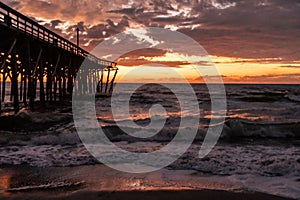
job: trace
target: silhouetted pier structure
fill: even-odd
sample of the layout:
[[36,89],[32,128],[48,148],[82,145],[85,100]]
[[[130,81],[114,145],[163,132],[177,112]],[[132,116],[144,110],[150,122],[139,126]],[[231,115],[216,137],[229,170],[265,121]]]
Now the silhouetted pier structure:
[[[34,103],[38,98],[41,103],[66,100],[72,93],[74,86],[74,92],[79,94],[92,93],[92,91],[96,91],[102,94],[108,94],[112,92],[115,79],[118,70],[116,63],[100,59],[64,38],[48,29],[4,4],[0,2],[0,79],[0,110],[6,102],[6,101],[12,102],[14,111],[18,113],[20,105],[28,105],[33,109]],[[79,84],[75,82],[78,71],[84,59],[89,68],[85,68],[84,77],[80,77]],[[10,82],[10,97],[8,101],[7,99],[6,89]],[[110,73],[114,71],[113,79],[110,79]]]

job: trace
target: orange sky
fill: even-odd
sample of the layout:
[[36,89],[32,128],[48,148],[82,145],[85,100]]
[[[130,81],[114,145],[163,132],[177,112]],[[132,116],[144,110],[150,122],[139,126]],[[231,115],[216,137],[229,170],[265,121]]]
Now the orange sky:
[[[226,83],[275,83],[296,84],[300,84],[300,64],[297,62],[282,62],[281,59],[277,59],[267,58],[259,60],[248,59],[210,55],[209,57],[214,64],[223,80]],[[136,60],[129,57],[119,59],[118,66],[120,70],[119,77],[128,73],[134,68],[143,67],[144,71],[144,74],[133,74],[122,82],[143,82],[142,77],[146,79],[151,79],[155,82],[182,82],[178,76],[168,76],[168,68],[170,68],[182,75],[191,83],[202,83],[203,81],[197,70],[194,69],[194,65],[186,63],[179,58],[176,61],[176,56],[167,54],[157,57],[145,57],[150,61],[149,63],[143,62],[139,59]],[[199,66],[200,68],[206,66]]]
[[[203,46],[208,53],[210,58],[214,63],[225,83],[300,83],[300,31],[299,27],[300,21],[300,3],[295,0],[283,0],[274,1],[268,0],[243,1],[235,0],[179,1],[174,0],[166,1],[153,0],[149,1],[118,0],[104,1],[84,0],[80,1],[72,0],[68,1],[60,0],[4,0],[3,2],[35,20],[71,41],[76,42],[75,29],[80,28],[80,40],[81,46],[89,51],[93,50],[99,43],[116,34],[132,28],[159,27],[178,31],[187,35]],[[146,79],[155,82],[180,82],[179,78],[168,75],[168,70],[158,64],[174,70],[192,82],[198,82],[202,79],[190,64],[179,58],[185,55],[178,55],[167,52],[161,52],[153,54],[142,51],[134,54],[125,55],[118,60],[119,72],[119,78],[131,70],[140,66],[145,67],[145,72],[141,74],[131,75],[129,79],[123,82],[140,82]],[[108,53],[106,59],[110,59]]]

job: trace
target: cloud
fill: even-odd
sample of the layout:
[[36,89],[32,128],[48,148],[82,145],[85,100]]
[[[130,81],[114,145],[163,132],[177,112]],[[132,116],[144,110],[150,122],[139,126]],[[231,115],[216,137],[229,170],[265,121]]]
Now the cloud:
[[141,57],[141,56],[148,57],[156,57],[163,56],[168,52],[165,50],[159,49],[145,48],[143,49],[136,50],[134,51],[128,52],[122,56],[123,58],[128,57],[132,58],[133,59],[137,59]]
[[198,77],[192,80],[191,81],[191,82],[204,83],[204,79],[211,83],[216,82],[220,83],[219,82],[220,78],[222,78],[223,82],[228,84],[229,83],[250,83],[248,84],[257,83],[264,83],[269,84],[278,83],[282,83],[299,84],[300,78],[300,73],[294,73],[292,74],[287,74],[277,75],[269,74],[257,76],[223,76],[225,75],[217,76],[212,76]]
[[284,68],[291,68],[300,69],[300,66],[298,65],[284,65],[279,67]]
[[241,77],[241,80],[244,82],[255,83],[259,82],[264,83],[292,83],[299,84],[300,78],[300,73],[297,73],[293,74],[289,74],[275,75],[271,74],[259,76],[247,76]]
[[130,67],[141,66],[141,65],[145,65],[153,67],[157,67],[166,66],[174,68],[181,68],[185,65],[191,64],[190,63],[183,61],[155,61],[155,62],[143,59],[129,60],[124,59],[120,59],[117,61],[118,65]]
[[53,20],[51,22],[50,21],[51,27],[55,28],[56,27],[63,22],[60,20]]
[[147,48],[149,49],[141,49],[126,53],[120,58],[116,61],[119,65],[130,67],[145,65],[153,66],[154,67],[158,66],[159,67],[162,65],[175,68],[180,68],[184,65],[186,65],[191,64],[186,61],[166,61],[162,60],[158,61],[152,61],[146,58],[150,58],[161,57],[165,56],[167,52],[165,50],[157,49],[153,49]]
[[297,73],[293,74],[288,74],[276,75],[270,74],[258,76],[251,76],[233,77],[225,77],[224,80],[226,82],[234,82],[253,83],[290,83],[299,84],[300,78],[300,73]]
[[[98,44],[108,37],[121,32],[129,28],[151,26],[168,28],[179,31],[191,37],[204,47],[210,55],[240,58],[245,60],[236,61],[241,64],[249,62],[279,63],[277,59],[281,59],[282,68],[286,69],[299,68],[288,64],[300,61],[300,22],[300,0],[198,0],[177,0],[163,1],[159,0],[145,1],[117,0],[37,0],[4,0],[3,2],[28,16],[36,19],[50,29],[76,43],[76,28],[80,27],[80,44],[90,51]],[[267,76],[267,80],[289,80],[285,77],[275,77]],[[180,66],[178,62],[173,61],[167,63],[173,67]],[[138,54],[139,56],[131,58],[132,62],[126,61],[128,65],[133,65],[133,61],[142,55]],[[243,77],[249,81],[253,78],[263,81],[260,77]],[[296,74],[291,74],[293,81],[300,77]],[[265,58],[271,58],[267,61],[261,60]],[[147,53],[145,50],[140,53]],[[143,59],[138,61],[142,63]]]

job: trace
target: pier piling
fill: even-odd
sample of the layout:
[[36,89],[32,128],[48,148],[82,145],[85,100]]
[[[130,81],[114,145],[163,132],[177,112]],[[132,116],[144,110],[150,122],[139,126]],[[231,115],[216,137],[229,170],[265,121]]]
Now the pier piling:
[[[27,17],[6,5],[0,2],[0,100],[0,112],[8,105],[12,105],[14,113],[19,112],[20,106],[29,106],[32,110],[38,100],[43,106],[48,102],[63,101],[71,98],[74,86],[74,92],[78,94],[97,91],[103,93],[103,84],[106,84],[105,93],[111,93],[113,84],[115,80],[116,73],[111,81],[109,75],[111,71],[118,72],[114,62],[104,60],[92,55],[83,49]],[[88,68],[85,67],[84,75],[80,77],[81,83],[79,84],[75,82],[78,71],[83,61],[88,61]],[[104,80],[104,72],[109,72],[106,75],[106,83]],[[6,94],[11,94],[8,99]]]

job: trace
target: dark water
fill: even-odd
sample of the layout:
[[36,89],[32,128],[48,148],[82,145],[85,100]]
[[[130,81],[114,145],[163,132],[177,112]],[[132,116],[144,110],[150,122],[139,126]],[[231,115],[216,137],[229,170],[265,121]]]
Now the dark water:
[[[200,113],[198,129],[198,134],[194,143],[182,157],[168,167],[172,170],[181,169],[195,170],[199,172],[213,176],[226,176],[236,181],[243,182],[246,188],[254,188],[259,182],[267,180],[265,191],[276,194],[277,193],[293,197],[300,197],[300,118],[300,90],[299,85],[225,85],[226,92],[227,110],[217,110],[211,113],[211,104],[210,95],[205,85],[193,85],[198,102]],[[182,115],[179,102],[175,94],[167,88],[159,85],[147,85],[140,88],[132,95],[130,102],[125,102],[125,98],[133,84],[122,84],[123,90],[116,95],[116,103],[130,106],[130,117],[124,112],[120,112],[112,117],[110,99],[106,98],[96,98],[96,108],[99,125],[106,130],[107,134],[118,146],[130,151],[141,152],[150,152],[160,148],[172,140],[179,127]],[[0,140],[0,164],[18,165],[23,164],[34,166],[76,166],[99,163],[87,151],[78,137],[73,124],[69,123],[54,127],[44,132],[32,133],[25,132],[11,133],[2,131],[2,136]],[[198,158],[198,152],[212,117],[217,118],[224,114],[226,113],[225,123],[219,142],[210,154],[204,158]],[[134,126],[125,127],[132,131],[148,132],[147,127],[152,120],[167,120],[161,132],[155,136],[145,139],[136,139],[118,129],[117,124],[126,125],[131,119],[135,122]],[[148,108],[158,103],[164,107],[164,112],[157,111],[150,117]],[[177,84],[178,90],[188,103],[191,94],[182,89],[180,84]],[[199,113],[191,109],[184,113],[184,117],[189,118],[198,117]],[[59,114],[48,117],[40,117],[34,113],[32,119],[41,121],[57,117],[59,119]],[[180,128],[190,128],[187,124],[185,126]]]
[[[211,101],[209,91],[205,85],[193,85],[196,94],[191,94],[185,91],[182,86],[178,84],[180,95],[186,96],[188,101],[190,95],[196,95],[199,103],[200,115],[199,132],[204,132],[209,124],[211,118],[216,118],[226,114],[226,121],[222,137],[266,137],[275,138],[300,137],[300,90],[299,85],[225,85],[226,92],[227,110],[215,110],[212,114],[211,109]],[[167,113],[167,117],[165,116],[165,112],[156,112],[154,120],[161,120],[167,118],[166,122],[164,129],[175,130],[179,125],[181,116],[180,107],[178,100],[173,92],[167,88],[159,85],[154,84],[141,87],[131,96],[130,107],[131,115],[127,116],[124,112],[120,112],[113,116],[111,115],[110,99],[98,99],[96,102],[98,118],[102,126],[114,126],[116,121],[120,124],[133,119],[139,126],[146,126],[150,123],[149,108],[153,105],[158,104],[163,105]],[[133,85],[124,85],[124,90],[116,96],[118,104],[126,104],[123,98]],[[184,117],[196,117],[195,109],[191,108],[184,113]],[[128,128],[136,129],[136,126]]]

